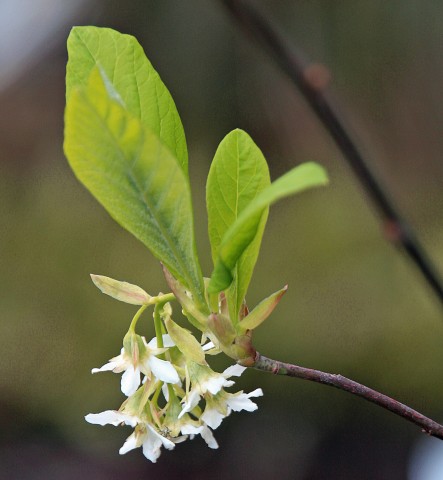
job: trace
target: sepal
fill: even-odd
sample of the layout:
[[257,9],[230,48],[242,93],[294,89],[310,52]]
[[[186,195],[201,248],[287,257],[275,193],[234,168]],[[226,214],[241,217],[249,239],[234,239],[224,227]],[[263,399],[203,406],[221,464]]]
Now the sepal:
[[205,354],[201,346],[191,332],[178,325],[169,316],[165,320],[166,328],[170,336],[178,348],[183,354],[187,358],[201,365],[206,365]]

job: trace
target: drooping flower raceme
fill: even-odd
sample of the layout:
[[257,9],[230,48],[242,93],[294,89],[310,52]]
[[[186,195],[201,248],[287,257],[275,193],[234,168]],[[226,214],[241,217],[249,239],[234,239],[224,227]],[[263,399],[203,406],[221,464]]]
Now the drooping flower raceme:
[[[100,413],[86,415],[85,419],[90,423],[101,425],[126,425],[134,429],[118,452],[124,454],[140,446],[145,457],[154,463],[160,455],[162,446],[171,451],[179,443],[200,435],[210,448],[219,448],[212,431],[233,411],[254,411],[258,406],[250,399],[263,395],[262,389],[257,389],[250,393],[230,393],[225,390],[235,384],[231,377],[239,377],[247,368],[236,364],[229,367],[221,373],[215,372],[207,363],[205,357],[221,351],[210,342],[202,346],[191,333],[173,322],[171,306],[168,302],[172,294],[151,297],[140,288],[125,282],[119,282],[106,277],[94,276],[93,281],[103,292],[128,303],[153,302],[157,301],[161,304],[154,309],[154,323],[157,335],[148,343],[144,337],[134,333],[137,320],[149,303],[143,303],[135,316],[127,333],[124,338],[122,352],[100,368],[92,368],[92,373],[107,371],[122,373],[121,390],[128,397],[118,410],[106,410]],[[164,334],[166,326],[170,334]]]

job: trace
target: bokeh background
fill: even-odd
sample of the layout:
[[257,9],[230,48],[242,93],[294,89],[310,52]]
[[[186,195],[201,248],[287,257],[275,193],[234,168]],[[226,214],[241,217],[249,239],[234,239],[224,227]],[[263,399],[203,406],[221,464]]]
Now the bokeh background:
[[[164,452],[156,465],[149,464],[138,450],[119,457],[118,450],[131,429],[91,426],[82,419],[85,414],[118,407],[123,400],[117,376],[105,374],[92,377],[89,371],[117,353],[134,309],[100,294],[88,279],[91,272],[133,282],[152,292],[167,289],[158,264],[146,249],[115,223],[73,177],[62,152],[66,39],[72,24],[91,24],[111,27],[137,36],[175,99],[187,132],[199,251],[206,274],[211,271],[204,200],[205,179],[218,142],[235,126],[248,130],[266,155],[273,179],[302,161],[315,160],[328,168],[331,186],[286,200],[272,208],[262,250],[248,297],[250,307],[288,282],[290,290],[270,319],[255,333],[255,346],[267,356],[346,375],[403,401],[435,419],[443,420],[443,317],[441,307],[413,265],[384,238],[373,208],[331,140],[292,85],[234,25],[218,1],[82,0],[0,0],[0,479],[97,479],[188,478],[241,479],[443,479],[433,459],[443,458],[443,447],[438,440],[425,438],[418,428],[356,397],[319,385],[248,370],[236,385],[248,391],[260,386],[265,390],[258,412],[234,414],[215,432],[221,448],[213,452],[199,439],[178,446],[174,452]],[[418,235],[438,269],[443,272],[443,134],[442,58],[443,4],[440,0],[256,1],[306,57],[325,64],[333,74],[330,89],[363,150]],[[153,333],[148,314],[141,325],[148,337]],[[220,358],[218,369],[229,363]]]

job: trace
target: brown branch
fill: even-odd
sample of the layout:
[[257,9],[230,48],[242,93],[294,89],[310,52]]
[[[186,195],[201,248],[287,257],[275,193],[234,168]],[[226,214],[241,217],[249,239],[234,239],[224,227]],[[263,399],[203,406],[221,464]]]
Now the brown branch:
[[369,401],[396,414],[420,427],[424,433],[443,440],[443,426],[434,421],[411,408],[387,396],[361,384],[338,374],[332,374],[270,359],[257,352],[253,368],[279,375],[285,375],[315,382],[331,386],[346,391]]
[[272,25],[266,17],[259,12],[246,0],[220,0],[246,33],[264,47],[275,62],[299,90],[333,139],[376,207],[383,219],[383,226],[387,237],[392,241],[400,245],[421,272],[428,285],[432,288],[443,305],[443,285],[434,266],[417,239],[413,231],[399,213],[398,209],[362,155],[342,121],[323,91],[328,79],[328,73],[326,68],[315,64],[310,66],[306,65],[294,49]]

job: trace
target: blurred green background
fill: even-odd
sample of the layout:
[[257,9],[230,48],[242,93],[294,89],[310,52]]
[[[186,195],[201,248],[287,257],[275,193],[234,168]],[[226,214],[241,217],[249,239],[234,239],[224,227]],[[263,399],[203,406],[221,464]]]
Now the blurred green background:
[[[114,223],[75,179],[62,153],[64,93],[65,43],[72,24],[108,26],[136,36],[173,95],[187,132],[199,251],[206,275],[211,271],[204,198],[205,179],[218,142],[235,126],[248,130],[267,157],[273,179],[302,161],[315,160],[328,168],[331,186],[286,200],[273,207],[248,298],[250,307],[288,282],[290,288],[275,313],[255,334],[255,346],[266,356],[345,375],[403,401],[435,419],[443,419],[443,317],[441,307],[411,263],[385,240],[374,210],[329,137],[291,84],[230,20],[218,1],[177,1],[105,0],[61,2],[56,0],[4,0],[0,4],[0,316],[0,479],[73,479],[174,478],[337,479],[431,479],[409,472],[410,459],[421,439],[420,429],[362,400],[320,385],[248,370],[236,384],[247,391],[261,386],[265,393],[257,412],[234,414],[215,432],[221,449],[212,451],[199,439],[178,446],[174,452],[164,452],[155,466],[147,462],[139,449],[120,458],[117,451],[131,429],[91,426],[82,419],[85,414],[118,407],[123,400],[117,375],[90,375],[90,368],[100,366],[117,353],[134,309],[100,294],[88,277],[91,272],[136,283],[152,293],[167,289],[158,264],[144,247]],[[441,272],[443,268],[443,135],[442,56],[443,4],[440,0],[277,1],[256,2],[309,58],[325,64],[332,72],[331,92],[361,146]],[[147,338],[153,334],[148,314],[142,324]],[[218,368],[229,363],[220,358]],[[440,446],[433,438],[429,446]]]

